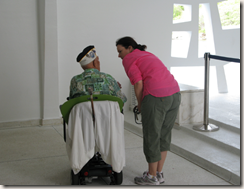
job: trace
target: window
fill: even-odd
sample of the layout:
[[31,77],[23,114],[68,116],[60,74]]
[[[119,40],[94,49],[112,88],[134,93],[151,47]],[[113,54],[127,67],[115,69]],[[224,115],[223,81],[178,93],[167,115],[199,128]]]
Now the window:
[[200,4],[199,7],[199,29],[198,48],[198,57],[200,58],[205,56],[203,55],[207,52],[212,53],[210,54],[215,54],[215,48],[213,31],[212,26],[212,22],[210,8],[209,2],[204,4]]
[[[190,31],[173,31],[172,34],[171,53],[171,57],[187,58],[188,54],[189,48],[192,32]],[[174,4],[173,17],[173,24],[183,23],[186,22],[190,22],[192,19],[192,5],[182,4]]]
[[187,58],[188,54],[189,48],[191,37],[192,32],[190,31],[173,31],[172,34],[171,52],[171,55],[172,57]]
[[173,22],[174,24],[178,23],[187,22],[191,21],[192,10],[192,6],[191,5],[179,4],[174,4],[173,18]]
[[221,22],[222,26],[222,29],[231,29],[240,28],[240,0],[225,0],[227,1],[219,2],[218,4],[218,8]]

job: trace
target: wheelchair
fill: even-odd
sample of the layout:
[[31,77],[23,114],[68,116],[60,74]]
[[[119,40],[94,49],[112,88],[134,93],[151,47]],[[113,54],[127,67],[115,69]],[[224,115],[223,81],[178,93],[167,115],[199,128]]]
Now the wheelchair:
[[[86,182],[91,182],[91,178],[98,177],[110,177],[111,183],[110,181],[110,185],[121,185],[123,181],[123,172],[118,173],[114,171],[113,170],[112,166],[104,162],[99,152],[96,152],[92,158],[87,162],[77,174],[74,174],[73,170],[71,168],[71,185],[85,185],[88,183]],[[65,143],[66,141],[66,124],[68,124],[69,113],[73,107],[74,106],[79,103],[90,101],[102,101],[106,100],[111,101],[117,101],[119,104],[121,113],[123,113],[123,101],[119,98],[114,96],[106,95],[85,95],[87,96],[83,96],[72,99],[67,98],[68,102],[67,100],[63,105],[60,105],[60,110],[63,117],[63,133]]]

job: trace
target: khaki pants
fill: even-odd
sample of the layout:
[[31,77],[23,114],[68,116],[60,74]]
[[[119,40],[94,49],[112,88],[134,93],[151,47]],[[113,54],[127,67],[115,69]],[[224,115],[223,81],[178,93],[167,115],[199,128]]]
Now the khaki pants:
[[152,163],[161,160],[161,151],[170,151],[171,137],[171,131],[174,125],[178,111],[181,100],[181,96],[180,91],[170,96],[164,97],[156,97],[149,95],[145,96],[142,102],[141,109],[142,118],[143,136],[143,148],[146,159],[148,163]]

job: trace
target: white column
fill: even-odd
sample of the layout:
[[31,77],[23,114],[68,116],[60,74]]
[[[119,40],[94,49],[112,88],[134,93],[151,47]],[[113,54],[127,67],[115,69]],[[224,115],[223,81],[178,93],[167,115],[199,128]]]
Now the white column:
[[41,77],[42,93],[42,105],[41,109],[42,113],[41,118],[42,116],[42,125],[51,124],[58,121],[60,117],[59,114],[59,91],[58,84],[59,86],[58,73],[58,57],[57,24],[57,0],[41,0],[38,5],[39,11],[39,36],[40,52],[41,72],[42,79]]
[[[212,3],[210,7],[209,5],[209,11],[211,16],[212,22],[212,30],[213,34],[215,37],[210,39],[215,43],[213,44],[218,44],[219,42],[216,38],[218,39],[218,35],[223,32],[222,29],[220,18],[218,12],[218,10],[217,3]],[[219,61],[215,61],[217,66],[216,67],[216,73],[218,88],[218,92],[221,93],[228,93],[228,89],[225,72],[224,67],[224,66],[226,63],[227,62]],[[216,50],[216,54],[222,56],[223,56],[223,54],[219,54],[217,53],[221,50],[217,48]],[[215,60],[211,60],[210,58],[210,63],[211,61],[213,62]],[[223,38],[222,41],[227,39]]]

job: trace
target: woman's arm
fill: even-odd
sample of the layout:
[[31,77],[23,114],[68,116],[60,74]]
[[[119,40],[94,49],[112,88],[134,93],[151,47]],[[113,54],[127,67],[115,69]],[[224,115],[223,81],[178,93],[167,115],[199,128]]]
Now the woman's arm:
[[141,113],[141,105],[143,90],[143,81],[141,80],[137,82],[134,86],[134,88],[136,96],[138,103],[138,109]]

